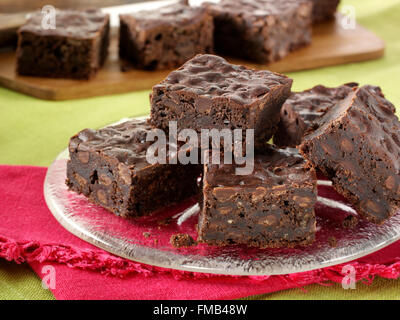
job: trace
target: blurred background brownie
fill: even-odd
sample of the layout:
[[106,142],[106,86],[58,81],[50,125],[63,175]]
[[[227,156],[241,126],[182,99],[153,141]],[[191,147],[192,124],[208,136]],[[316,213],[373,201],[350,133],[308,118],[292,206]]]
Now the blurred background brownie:
[[328,20],[333,18],[338,6],[340,2],[340,0],[312,0],[313,4],[313,22],[316,23]]
[[260,63],[266,63],[275,61],[281,59],[291,51],[310,43],[312,36],[312,2],[303,0],[276,1],[268,0],[221,0],[221,2],[214,4],[205,4],[210,10],[214,18],[215,29],[214,34],[216,52]]
[[332,181],[334,188],[351,203],[359,214],[374,223],[381,224],[400,210],[400,123],[395,113],[395,106],[384,98],[380,88],[372,86],[364,86],[353,91],[343,100],[331,108],[313,127],[313,131],[306,135],[300,147],[301,153],[317,168]]
[[131,120],[118,125],[98,130],[85,129],[71,138],[69,146],[70,158],[67,165],[67,184],[71,190],[83,194],[95,203],[122,217],[134,217],[147,215],[157,210],[190,197],[199,193],[197,179],[200,175],[202,168],[198,165],[168,164],[148,164],[146,154],[153,142],[146,142],[147,134],[154,130],[145,120]]
[[309,127],[313,125],[313,123],[321,118],[327,110],[343,99],[351,92],[353,87],[357,87],[358,83],[349,83],[338,87],[330,88],[320,85],[316,86],[311,89],[300,92],[293,93],[284,103],[281,110],[281,119],[276,133],[273,138],[276,145],[281,147],[288,146],[294,147],[298,145],[302,140],[304,134]]
[[58,78],[89,79],[93,77],[103,64],[107,55],[109,39],[109,16],[96,9],[80,11],[72,10],[56,11],[55,24],[55,29],[44,29],[42,26],[43,15],[39,12],[35,13],[28,19],[27,23],[20,28],[18,32],[17,65],[17,72],[21,75]]
[[170,69],[179,66],[197,54],[213,52],[213,19],[204,8],[198,7],[191,7],[182,2],[162,7],[156,10],[146,11],[142,11],[130,14],[120,14],[120,32],[119,53],[121,57],[133,63],[136,67],[146,69]]
[[199,236],[198,241],[213,245],[244,244],[257,247],[293,247],[297,245],[307,245],[313,242],[316,230],[316,223],[314,211],[314,206],[317,200],[316,173],[298,153],[296,149],[275,149],[271,147],[265,154],[259,154],[255,156],[253,173],[248,175],[237,175],[235,170],[238,166],[230,164],[206,164],[204,168],[202,210],[199,216],[198,230]]

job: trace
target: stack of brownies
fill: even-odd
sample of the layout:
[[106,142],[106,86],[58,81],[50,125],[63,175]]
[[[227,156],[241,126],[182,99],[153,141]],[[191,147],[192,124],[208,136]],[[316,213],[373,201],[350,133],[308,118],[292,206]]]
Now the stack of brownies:
[[[261,63],[268,63],[283,58],[291,51],[309,44],[312,37],[312,23],[323,21],[332,17],[338,4],[337,0],[222,0],[218,3],[205,3],[200,6],[190,6],[187,1],[182,1],[153,10],[120,15],[119,46],[119,54],[123,61],[129,61],[135,68],[153,70],[177,68],[196,55],[216,52]],[[18,31],[17,66],[17,73],[23,75],[60,78],[91,79],[103,65],[107,56],[109,41],[109,16],[98,10],[57,10],[54,26],[44,26],[41,12],[34,13]],[[127,69],[124,62],[121,70]]]
[[[361,216],[380,225],[397,212],[400,208],[400,123],[395,115],[395,108],[383,95],[379,87],[363,86],[353,83],[334,88],[320,86],[298,93],[291,93],[292,80],[285,76],[267,71],[258,71],[230,64],[221,57],[206,54],[194,57],[154,87],[151,96],[151,118],[147,121],[134,120],[100,130],[83,130],[71,139],[69,147],[70,157],[67,167],[67,184],[71,190],[84,194],[92,201],[123,217],[138,217],[149,214],[182,199],[200,194],[200,211],[198,226],[198,241],[213,245],[244,244],[260,247],[288,247],[311,244],[315,238],[316,222],[314,208],[317,201],[317,169],[333,182],[333,187],[350,202]],[[168,131],[170,121],[175,121],[178,130],[191,129],[199,132],[203,129],[254,129],[256,148],[254,159],[254,169],[249,175],[236,175],[237,164],[170,164],[149,164],[145,154],[153,142],[148,142],[147,135],[157,129]],[[197,180],[202,175],[201,191]],[[267,143],[273,136],[275,145]],[[179,154],[181,146],[176,145]]]

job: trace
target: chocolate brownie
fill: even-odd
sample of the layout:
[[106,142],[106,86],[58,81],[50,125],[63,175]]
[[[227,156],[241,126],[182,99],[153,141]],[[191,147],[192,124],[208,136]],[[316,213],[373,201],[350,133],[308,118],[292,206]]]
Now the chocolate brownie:
[[312,36],[312,4],[310,1],[300,0],[278,1],[270,0],[221,0],[221,2],[214,4],[205,4],[214,17],[214,23],[215,27],[214,31],[215,47],[216,52],[230,56],[234,56],[260,63],[268,63],[281,59],[291,51],[310,43]]
[[312,131],[305,136],[300,148],[301,153],[317,168],[321,170],[323,174],[332,180],[334,188],[350,202],[360,215],[375,223],[380,224],[400,210],[400,123],[395,113],[395,108],[392,103],[385,99],[380,89],[372,86],[364,86],[360,88],[355,88],[346,98],[332,108],[313,126]]
[[160,9],[120,15],[120,32],[119,53],[121,57],[130,61],[138,68],[149,69],[168,69],[180,66],[185,62],[197,54],[213,52],[213,19],[204,8],[198,7],[191,7],[182,3],[178,3],[160,8]]
[[313,19],[313,23],[316,23],[328,20],[333,18],[339,4],[340,0],[312,0],[313,4],[313,9],[312,13]]
[[23,26],[18,30],[17,67],[17,74],[43,77],[85,79],[89,79],[93,77],[104,63],[107,55],[109,39],[109,16],[98,10],[87,10],[83,11],[71,10],[64,10],[62,11],[56,11],[55,23],[56,21],[55,29],[43,29],[42,24],[43,15],[39,12],[33,14]]
[[296,149],[275,149],[271,147],[266,153],[255,155],[254,170],[252,174],[245,176],[240,176],[235,174],[236,165],[217,165],[207,164],[204,168],[204,172],[202,210],[199,217],[198,229],[199,237],[198,241],[214,245],[243,244],[259,247],[293,247],[297,245],[307,245],[313,242],[316,230],[316,222],[314,208],[317,198],[316,174],[314,169],[298,154]]
[[349,83],[338,87],[332,88],[325,87],[321,85],[316,86],[311,89],[300,92],[293,93],[286,101],[283,105],[281,111],[281,120],[279,124],[278,129],[274,137],[274,143],[278,146],[282,147],[287,146],[297,146],[302,140],[302,138],[307,129],[316,121],[321,118],[324,113],[341,100],[345,98],[352,90],[352,88],[359,85],[356,83]]
[[81,193],[94,202],[122,217],[139,216],[147,215],[159,209],[199,193],[197,179],[200,174],[201,166],[195,165],[167,164],[148,164],[146,157],[146,152],[153,142],[146,142],[147,134],[155,130],[144,121],[133,120],[117,125],[98,130],[85,129],[71,138],[69,146],[70,159],[67,166],[67,184],[71,190]]
[[157,127],[167,130],[170,121],[176,121],[178,130],[189,128],[201,133],[201,129],[255,129],[254,135],[260,143],[268,141],[276,130],[280,117],[279,113],[282,105],[289,95],[292,83],[291,79],[283,75],[264,70],[260,71],[249,69],[243,66],[233,65],[222,58],[214,55],[198,55],[170,74],[165,80],[153,87],[151,98],[151,123]]

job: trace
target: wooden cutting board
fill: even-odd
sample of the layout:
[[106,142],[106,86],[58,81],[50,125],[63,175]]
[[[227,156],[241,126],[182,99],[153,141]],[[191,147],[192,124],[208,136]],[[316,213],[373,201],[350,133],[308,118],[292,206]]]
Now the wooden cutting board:
[[[50,100],[64,100],[97,96],[149,89],[164,78],[171,71],[152,71],[132,70],[125,72],[121,72],[121,62],[118,58],[117,41],[115,36],[110,46],[109,57],[105,65],[95,78],[89,81],[81,80],[54,79],[19,76],[15,73],[15,52],[0,53],[0,85],[38,98]],[[233,63],[241,64],[258,69],[267,69],[281,73],[362,61],[380,58],[384,53],[384,42],[370,31],[358,25],[353,29],[345,30],[339,23],[340,16],[333,21],[318,25],[313,29],[313,41],[311,45],[292,53],[280,61],[267,65],[261,65],[235,59],[227,59]]]

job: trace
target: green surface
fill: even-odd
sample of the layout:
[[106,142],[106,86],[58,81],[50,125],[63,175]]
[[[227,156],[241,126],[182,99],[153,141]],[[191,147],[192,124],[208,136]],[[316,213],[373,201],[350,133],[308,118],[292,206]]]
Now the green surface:
[[[57,102],[44,101],[16,93],[0,87],[0,164],[24,164],[48,166],[60,151],[66,147],[70,136],[87,127],[97,128],[126,117],[143,115],[149,112],[148,91],[80,100]],[[318,84],[333,86],[348,82],[356,81],[365,84],[369,83],[381,86],[385,94],[395,105],[400,106],[400,0],[346,0],[342,4],[355,6],[358,22],[379,35],[386,43],[385,57],[379,60],[289,74],[294,80],[294,90],[302,90]],[[359,283],[356,290],[344,290],[338,285],[327,287],[313,285],[306,287],[307,293],[297,289],[255,297],[259,299],[400,299],[400,281],[392,280],[376,279],[370,287]],[[0,261],[0,299],[52,299],[51,293],[41,288],[40,279],[26,266]]]
[[255,299],[264,300],[318,300],[316,299],[325,300],[374,300],[380,299],[389,300],[400,300],[400,280],[391,280],[379,278],[376,278],[371,286],[370,285],[359,282],[354,290],[349,289],[345,290],[340,284],[335,284],[327,287],[316,284],[307,286],[302,289],[298,288],[280,292],[244,298],[244,300],[251,300]]
[[53,300],[54,298],[50,291],[42,288],[42,283],[38,276],[25,264],[17,265],[17,264],[0,259],[0,300]]

